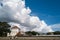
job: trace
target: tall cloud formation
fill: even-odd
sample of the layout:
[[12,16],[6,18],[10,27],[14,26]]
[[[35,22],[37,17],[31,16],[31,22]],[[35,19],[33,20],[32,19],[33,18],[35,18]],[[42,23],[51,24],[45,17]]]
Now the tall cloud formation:
[[41,20],[36,16],[30,16],[31,11],[30,8],[25,6],[25,0],[0,0],[0,21],[4,22],[2,21],[7,22],[12,26],[19,26],[22,30],[27,31],[31,31],[44,32],[53,32],[53,30],[42,20]]

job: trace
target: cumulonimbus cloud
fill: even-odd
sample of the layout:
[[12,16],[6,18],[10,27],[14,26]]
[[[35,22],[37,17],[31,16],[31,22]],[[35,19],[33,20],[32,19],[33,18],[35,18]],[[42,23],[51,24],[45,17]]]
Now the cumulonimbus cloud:
[[25,0],[0,0],[0,21],[4,21],[7,22],[11,25],[18,25],[22,30],[27,31],[31,31],[44,32],[44,31],[48,32],[52,32],[53,30],[49,27],[48,26],[43,20],[41,20],[36,16],[30,16],[31,11],[30,8],[25,6]]

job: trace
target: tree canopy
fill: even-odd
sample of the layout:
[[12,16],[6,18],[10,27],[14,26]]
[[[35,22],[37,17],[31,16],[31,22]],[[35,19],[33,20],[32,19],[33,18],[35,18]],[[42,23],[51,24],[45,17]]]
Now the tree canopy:
[[50,34],[56,35],[60,35],[60,31],[57,31],[53,32],[48,32],[47,35],[52,35]]
[[10,25],[6,22],[0,22],[0,36],[6,36],[8,35],[6,34],[11,32],[9,28],[10,28]]
[[25,33],[30,36],[33,35],[38,35],[36,34],[41,35],[37,32],[33,31],[29,31],[25,32]]

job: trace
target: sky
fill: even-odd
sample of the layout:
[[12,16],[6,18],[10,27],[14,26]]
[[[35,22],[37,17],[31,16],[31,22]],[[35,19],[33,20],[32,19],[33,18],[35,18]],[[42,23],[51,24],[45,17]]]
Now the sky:
[[60,22],[60,0],[26,0],[26,6],[29,6],[31,10],[32,10],[31,15],[36,16],[37,16],[41,19],[39,20],[44,20],[48,25],[59,24]]
[[17,26],[24,31],[30,31],[43,32],[47,32],[60,31],[60,8],[59,3],[60,1],[58,0],[24,0],[26,1],[22,0],[0,0],[0,21],[4,22],[8,22],[9,25],[11,25],[11,27]]

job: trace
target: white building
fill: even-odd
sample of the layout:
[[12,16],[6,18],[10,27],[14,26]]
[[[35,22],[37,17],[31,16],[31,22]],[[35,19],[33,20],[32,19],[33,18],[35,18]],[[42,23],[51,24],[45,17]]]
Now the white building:
[[7,36],[12,36],[23,35],[25,33],[22,31],[21,30],[19,27],[15,26],[13,27],[11,27],[11,33],[9,34],[8,32]]

